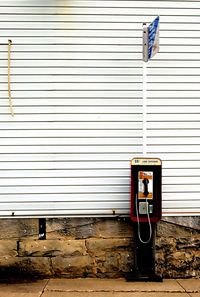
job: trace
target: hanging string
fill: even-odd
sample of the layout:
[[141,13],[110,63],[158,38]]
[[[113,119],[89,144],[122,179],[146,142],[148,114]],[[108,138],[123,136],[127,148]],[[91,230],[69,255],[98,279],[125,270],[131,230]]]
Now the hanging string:
[[10,76],[11,60],[11,50],[12,40],[8,40],[8,92],[9,106],[10,112],[13,118],[14,114],[14,112],[12,100],[11,93],[11,85]]

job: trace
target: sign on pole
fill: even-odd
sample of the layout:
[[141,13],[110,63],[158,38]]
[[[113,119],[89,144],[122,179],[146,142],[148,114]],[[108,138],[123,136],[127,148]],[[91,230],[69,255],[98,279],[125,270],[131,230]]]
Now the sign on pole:
[[158,15],[148,27],[146,24],[143,24],[143,60],[146,62],[152,58],[159,50],[159,22],[160,20]]

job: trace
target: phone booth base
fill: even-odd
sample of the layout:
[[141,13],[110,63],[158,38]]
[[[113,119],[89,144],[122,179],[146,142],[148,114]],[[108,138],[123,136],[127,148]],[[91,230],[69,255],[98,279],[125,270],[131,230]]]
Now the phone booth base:
[[[155,267],[155,241],[156,223],[152,223],[152,236],[150,242],[146,244],[141,243],[139,239],[138,234],[137,225],[133,223],[134,233],[134,248],[133,246],[134,254],[134,264],[130,273],[127,273],[126,278],[127,281],[143,281],[158,282],[162,282],[163,280],[161,276],[157,275],[156,276]],[[148,238],[148,233],[146,223],[141,223],[141,231],[142,233],[144,238]]]
[[161,218],[162,191],[161,190],[162,164],[161,160],[157,158],[134,158],[131,162],[131,218],[134,230],[134,264],[131,272],[126,275],[127,281],[151,281],[162,282],[162,277],[155,274],[155,246],[156,224]]

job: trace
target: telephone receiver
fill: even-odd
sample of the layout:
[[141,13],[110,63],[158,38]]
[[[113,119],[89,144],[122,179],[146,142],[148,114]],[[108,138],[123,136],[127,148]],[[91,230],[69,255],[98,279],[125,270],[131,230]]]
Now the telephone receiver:
[[142,182],[144,185],[144,192],[143,193],[146,198],[149,194],[148,188],[149,180],[148,178],[144,178],[142,181]]

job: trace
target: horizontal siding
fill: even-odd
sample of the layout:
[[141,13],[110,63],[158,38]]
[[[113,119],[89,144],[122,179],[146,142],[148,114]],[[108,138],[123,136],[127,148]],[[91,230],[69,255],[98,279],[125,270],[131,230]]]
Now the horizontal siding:
[[[129,214],[130,197],[130,159],[142,154],[142,23],[152,21],[156,15],[160,15],[160,52],[147,66],[148,80],[147,117],[147,156],[152,157],[160,157],[163,161],[163,215],[198,215],[200,211],[200,140],[200,105],[199,101],[200,65],[200,1],[169,1],[77,0],[67,2],[63,0],[51,1],[0,0],[0,167],[0,217],[69,216],[108,216]],[[12,39],[11,82],[13,102],[16,115],[13,119],[9,113],[7,93],[7,39]]]

